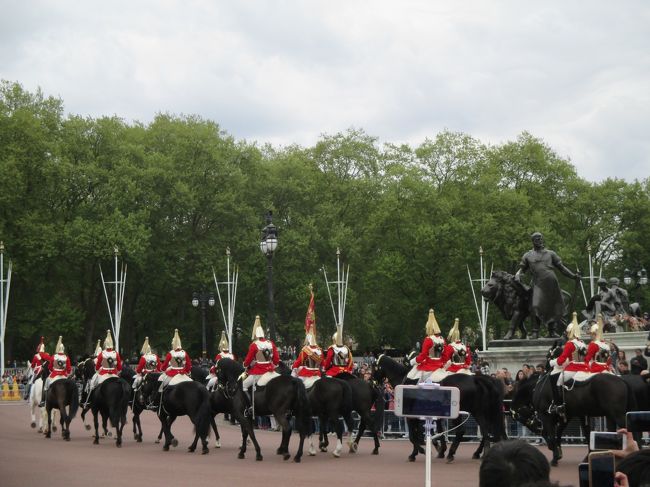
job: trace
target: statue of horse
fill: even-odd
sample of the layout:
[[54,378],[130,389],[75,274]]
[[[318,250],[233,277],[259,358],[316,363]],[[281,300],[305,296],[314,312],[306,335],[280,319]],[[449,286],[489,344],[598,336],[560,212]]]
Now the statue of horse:
[[[503,387],[498,381],[490,377],[476,375],[458,374],[451,374],[440,382],[441,386],[457,387],[460,391],[460,409],[474,416],[483,436],[478,449],[473,453],[473,458],[479,459],[484,449],[489,449],[489,440],[498,441],[505,439],[504,420],[502,408],[504,392]],[[377,359],[375,377],[381,381],[386,377],[393,387],[404,383],[409,368],[397,362],[390,357],[383,354]],[[408,461],[415,461],[417,454],[422,452],[423,434],[422,421],[410,417],[407,421],[409,432],[409,439],[413,445],[413,449]],[[455,454],[464,434],[464,419],[460,416],[452,422],[456,435],[447,455],[448,462],[453,462]],[[442,435],[440,447],[438,449],[438,458],[445,458],[446,444]],[[437,430],[442,431],[441,422]]]
[[[194,452],[200,437],[202,445],[202,454],[209,453],[207,438],[209,434],[211,419],[210,407],[207,389],[200,383],[193,381],[185,381],[172,386],[167,386],[164,390],[158,406],[158,416],[164,431],[165,439],[163,450],[168,451],[170,445],[177,446],[178,442],[171,433],[171,426],[178,416],[187,415],[195,427],[195,436],[193,442],[188,448],[188,452]],[[158,390],[160,373],[151,372],[147,374],[143,381],[142,392],[147,402],[152,403],[160,394]]]
[[[480,291],[484,299],[493,303],[501,312],[504,318],[510,322],[508,331],[503,339],[508,340],[513,338],[516,330],[520,330],[522,339],[527,338],[527,331],[524,322],[530,315],[532,322],[532,330],[530,338],[538,338],[541,324],[539,318],[532,314],[532,288],[516,281],[513,275],[503,271],[493,271],[489,280]],[[549,336],[555,336],[555,323],[548,323],[548,330]],[[565,305],[565,309],[568,309],[566,305],[570,300],[570,296],[567,292],[561,291]]]
[[[282,430],[282,438],[280,446],[277,450],[277,454],[283,455],[284,460],[291,458],[288,449],[291,433],[291,425],[287,416],[293,415],[296,419],[295,424],[300,438],[298,450],[294,458],[294,462],[301,462],[305,437],[309,434],[311,414],[310,408],[304,385],[301,380],[290,376],[281,375],[272,379],[263,387],[257,387],[253,397],[255,414],[261,416],[273,415]],[[244,370],[243,366],[239,363],[230,359],[224,358],[217,363],[217,375],[219,383],[228,385],[235,393],[236,402],[233,397],[233,405],[243,413],[243,409],[249,406],[239,379]]]
[[[596,374],[585,382],[576,382],[572,389],[564,391],[565,417],[549,412],[553,399],[552,386],[549,373],[535,374],[517,384],[512,398],[511,411],[515,419],[534,431],[539,429],[553,455],[551,465],[556,466],[562,457],[561,436],[571,417],[581,418],[584,436],[589,437],[589,417],[606,417],[610,425],[614,424],[618,427],[625,427],[625,412],[636,409],[636,401],[631,388],[619,377],[612,374],[602,373]],[[561,347],[557,346],[550,350],[548,358],[554,358],[562,352]]]

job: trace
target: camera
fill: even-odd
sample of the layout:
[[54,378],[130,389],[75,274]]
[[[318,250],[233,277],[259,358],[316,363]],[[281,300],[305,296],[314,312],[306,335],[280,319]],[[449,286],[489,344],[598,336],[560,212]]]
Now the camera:
[[628,412],[626,415],[626,427],[627,431],[632,432],[650,432],[650,411],[640,411],[636,412]]
[[600,432],[592,431],[590,434],[590,450],[621,450],[626,448],[627,444],[627,436],[614,432]]
[[589,481],[590,487],[614,487],[615,467],[615,460],[612,452],[591,452],[588,457]]
[[460,392],[458,388],[454,387],[443,387],[436,384],[422,384],[418,385],[398,385],[395,389],[395,415],[400,416],[422,418],[455,418],[459,416],[460,398]]
[[589,463],[579,463],[578,467],[579,487],[590,487],[589,470]]

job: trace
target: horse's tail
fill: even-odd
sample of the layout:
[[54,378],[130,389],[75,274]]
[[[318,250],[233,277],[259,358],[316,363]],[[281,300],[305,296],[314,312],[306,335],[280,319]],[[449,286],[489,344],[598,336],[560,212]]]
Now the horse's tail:
[[294,411],[294,415],[296,419],[296,428],[300,434],[309,435],[310,429],[311,410],[304,383],[299,379],[292,377],[292,382],[294,386],[295,396]]
[[205,393],[201,395],[202,402],[197,412],[195,423],[196,432],[200,438],[207,438],[210,434],[211,421],[213,417],[211,411],[209,396],[204,387]]
[[71,380],[71,386],[72,392],[71,390],[72,396],[70,401],[69,416],[70,420],[74,418],[78,410],[79,406],[79,396],[78,389],[76,381]]
[[477,375],[475,378],[477,384],[483,390],[484,403],[483,412],[488,423],[495,441],[505,438],[503,402],[505,393],[503,386],[500,381],[491,377]]

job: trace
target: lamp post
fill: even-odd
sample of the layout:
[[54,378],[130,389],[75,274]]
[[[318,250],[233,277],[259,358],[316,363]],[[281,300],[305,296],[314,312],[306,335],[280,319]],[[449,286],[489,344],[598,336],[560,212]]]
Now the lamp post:
[[276,336],[274,313],[273,280],[273,268],[272,263],[273,259],[273,255],[277,247],[278,242],[276,226],[272,222],[272,212],[269,210],[266,216],[266,225],[262,230],[262,237],[260,243],[260,248],[262,252],[267,258],[267,273],[268,295],[268,320],[270,331],[270,339],[275,342]]
[[[641,269],[634,272],[630,271],[627,267],[624,271],[624,277],[623,282],[628,286],[635,283],[634,290],[641,286],[645,286],[648,284],[648,280],[647,273],[646,269],[642,267]],[[632,277],[635,276],[635,278]]]
[[200,292],[194,292],[192,299],[192,305],[196,308],[201,304],[202,324],[202,357],[205,359],[207,356],[206,329],[206,314],[207,304],[212,308],[215,304],[215,299],[213,293],[207,293],[202,291]]

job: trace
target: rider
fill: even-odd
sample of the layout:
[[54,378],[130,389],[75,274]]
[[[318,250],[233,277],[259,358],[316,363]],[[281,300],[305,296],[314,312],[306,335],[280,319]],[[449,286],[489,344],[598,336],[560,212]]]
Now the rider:
[[86,405],[90,402],[90,398],[95,388],[107,379],[118,378],[122,368],[122,360],[120,354],[115,350],[110,330],[107,330],[107,334],[104,343],[104,349],[97,354],[95,361],[95,366],[96,372],[93,376],[90,383],[90,391],[87,397]]
[[427,336],[423,340],[421,353],[410,362],[413,367],[407,376],[408,379],[415,380],[422,382],[429,380],[433,382],[438,382],[445,378],[448,374],[446,370],[450,363],[454,351],[452,347],[446,344],[445,340],[441,335],[441,331],[437,322],[433,309],[430,309],[426,327]]
[[457,317],[447,339],[453,351],[451,359],[451,363],[447,369],[448,372],[453,373],[471,374],[472,353],[470,348],[460,340],[459,324],[459,320]]
[[560,356],[550,361],[550,365],[553,369],[550,376],[551,384],[556,383],[557,387],[552,387],[553,395],[553,403],[549,409],[549,412],[564,415],[564,403],[561,397],[560,388],[570,379],[574,378],[578,372],[589,373],[589,369],[585,362],[585,358],[587,351],[587,346],[580,338],[579,333],[580,331],[577,319],[577,313],[573,311],[573,319],[566,329],[567,341]]
[[132,386],[134,390],[138,388],[144,377],[151,372],[161,372],[161,363],[158,356],[154,353],[152,351],[150,346],[148,337],[146,337],[142,347],[141,352],[142,355],[136,368],[136,375]]
[[72,371],[70,359],[65,353],[65,349],[62,342],[62,336],[59,336],[54,355],[49,357],[49,363],[50,373],[45,383],[41,402],[38,407],[44,407],[48,389],[53,382],[61,378],[65,379],[70,375]]
[[161,396],[165,387],[170,384],[173,379],[175,383],[186,380],[192,380],[189,376],[192,368],[192,364],[190,356],[182,347],[178,329],[176,329],[172,341],[172,350],[167,353],[166,357],[161,369],[164,373],[158,379],[161,383],[159,389]]
[[40,337],[40,342],[30,364],[30,368],[31,372],[29,382],[25,392],[24,399],[27,400],[29,396],[33,382],[37,379],[41,372],[43,363],[46,361],[50,361],[51,357],[45,350],[44,341],[44,337]]
[[611,365],[610,346],[602,339],[603,321],[602,314],[598,314],[598,318],[596,323],[592,325],[590,329],[591,341],[587,349],[587,353],[585,357],[585,361],[591,373],[613,373],[611,369]]
[[[252,342],[249,347],[248,352],[243,364],[247,371],[241,375],[243,392],[247,395],[250,405],[254,404],[248,392],[249,388],[255,386],[264,375],[265,377],[264,383],[273,378],[280,375],[275,370],[276,366],[280,361],[277,349],[273,341],[265,338],[259,314],[255,319],[252,336]],[[252,411],[252,407],[246,411],[246,415],[251,415]]]
[[343,373],[352,373],[354,364],[352,354],[348,346],[343,344],[343,327],[339,324],[337,327],[337,332],[332,335],[333,344],[328,349],[327,355],[322,365],[327,377],[335,377]]
[[323,350],[317,344],[313,322],[308,329],[305,338],[305,344],[292,366],[292,375],[299,377],[304,383],[307,389],[311,387],[321,376],[321,364],[323,360]]
[[222,331],[221,338],[219,344],[219,353],[215,356],[214,364],[210,369],[208,377],[209,381],[206,388],[211,392],[216,384],[217,380],[216,369],[219,361],[223,358],[227,358],[235,361],[235,356],[230,351],[228,340],[224,331]]

